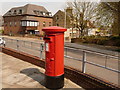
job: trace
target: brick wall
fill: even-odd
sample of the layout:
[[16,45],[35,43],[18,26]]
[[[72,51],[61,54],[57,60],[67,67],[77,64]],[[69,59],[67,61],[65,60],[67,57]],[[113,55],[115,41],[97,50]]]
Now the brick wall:
[[[22,27],[21,26],[20,20],[21,21],[23,17],[26,17],[24,16],[12,16],[10,17],[4,17],[4,34],[10,34],[10,33],[14,34],[18,34],[25,29]],[[37,30],[39,30],[41,35],[42,33],[43,35],[42,29],[44,26],[43,27],[43,23],[44,21],[46,25],[45,26],[45,27],[49,27],[50,23],[48,22],[51,22],[51,27],[53,25],[52,22],[53,22],[52,18],[36,17],[34,16],[31,17],[33,18],[39,22],[39,26],[38,24]],[[11,26],[10,24],[11,21]],[[15,24],[16,22],[16,26]]]

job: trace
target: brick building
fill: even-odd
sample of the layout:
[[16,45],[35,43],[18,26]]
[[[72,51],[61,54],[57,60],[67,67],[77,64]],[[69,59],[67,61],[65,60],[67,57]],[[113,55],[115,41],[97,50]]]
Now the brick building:
[[72,16],[72,9],[71,8],[67,8],[66,10],[65,8],[65,12],[60,10],[58,10],[58,13],[57,11],[53,17],[53,24],[54,26],[58,26],[62,27],[67,28],[67,29],[72,27],[71,25],[70,18],[71,14]]
[[79,34],[78,30],[75,28],[72,21],[73,17],[73,9],[71,7],[67,7],[65,10],[65,11],[58,10],[53,17],[53,24],[54,26],[58,26],[62,27],[67,28],[67,31],[65,33],[65,40],[68,40],[66,39],[70,40],[72,38],[76,38]]
[[3,24],[4,24],[3,18],[0,14],[0,30],[4,30]]
[[5,13],[3,17],[4,19],[4,34],[26,34],[24,33],[31,34],[38,34],[42,35],[43,33],[41,29],[44,27],[52,26],[52,21],[53,23],[52,16],[51,12],[49,12],[42,6],[35,5],[31,4],[27,4],[27,5],[20,7],[13,8],[9,10],[6,14]]

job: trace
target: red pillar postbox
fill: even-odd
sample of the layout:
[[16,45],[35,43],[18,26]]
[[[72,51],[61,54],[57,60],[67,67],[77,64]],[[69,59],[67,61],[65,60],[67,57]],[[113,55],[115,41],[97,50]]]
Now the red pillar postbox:
[[51,27],[44,28],[42,29],[45,33],[44,39],[45,41],[45,51],[46,55],[45,68],[45,86],[50,89],[58,89],[63,87],[64,85],[64,33],[67,29],[60,27],[53,26]]

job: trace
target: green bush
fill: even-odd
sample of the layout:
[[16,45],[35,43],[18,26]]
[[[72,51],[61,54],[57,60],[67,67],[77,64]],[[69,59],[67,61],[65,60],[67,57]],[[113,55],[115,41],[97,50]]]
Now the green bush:
[[74,43],[86,43],[95,44],[102,45],[115,46],[120,46],[120,36],[109,36],[111,37],[105,36],[86,36],[79,38],[75,38],[71,39],[71,42]]
[[0,34],[3,34],[4,30],[0,30]]

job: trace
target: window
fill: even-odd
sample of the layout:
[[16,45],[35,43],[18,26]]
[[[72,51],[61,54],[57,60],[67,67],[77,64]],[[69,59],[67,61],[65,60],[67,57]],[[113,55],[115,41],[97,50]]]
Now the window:
[[12,25],[12,22],[9,22],[10,26]]
[[32,26],[32,22],[30,20],[30,25],[28,26]]
[[39,15],[39,11],[36,11],[36,14]]
[[58,14],[56,17],[56,20],[60,19],[59,18]]
[[49,16],[52,16],[51,12],[49,12]]
[[44,20],[43,25],[43,27],[45,27],[45,23],[46,24]]
[[42,10],[40,13],[43,15],[43,14]]
[[43,11],[43,15],[46,15],[45,11],[44,13]]
[[26,21],[22,21],[22,26],[26,26]]
[[21,22],[22,24],[20,25],[25,26],[38,26],[38,22],[36,21],[23,21]]
[[30,22],[28,20],[27,22],[27,26],[30,26]]
[[17,25],[16,21],[14,22],[15,26]]
[[59,26],[59,24],[56,25]]
[[34,10],[34,13],[37,14],[37,12],[38,11]]
[[39,25],[38,22],[34,22],[34,26],[38,26]]
[[52,22],[49,22],[49,26],[52,26],[51,23]]
[[16,12],[18,11],[14,10],[14,14],[16,14]]
[[48,12],[45,14],[49,16],[49,12]]
[[34,22],[32,21],[30,21],[30,26],[34,26]]
[[7,13],[10,15],[11,15],[11,10]]
[[19,13],[20,14],[22,14],[22,10],[20,8]]

